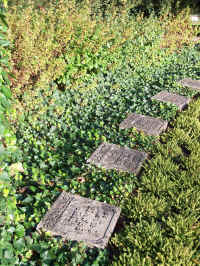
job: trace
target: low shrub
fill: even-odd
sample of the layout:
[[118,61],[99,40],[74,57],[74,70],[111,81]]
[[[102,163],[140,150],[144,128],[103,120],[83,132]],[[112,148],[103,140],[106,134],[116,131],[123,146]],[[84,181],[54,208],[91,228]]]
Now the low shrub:
[[200,188],[199,180],[200,158],[199,150],[200,124],[199,114],[200,112],[200,99],[191,105],[189,109],[180,114],[177,118],[171,125],[172,128],[162,136],[161,143],[154,146],[153,157],[149,163],[147,164],[137,187],[132,195],[126,199],[124,203],[126,207],[126,218],[129,222],[125,227],[121,234],[116,234],[112,241],[114,246],[118,251],[119,256],[114,257],[113,265],[198,265],[200,248],[199,237],[200,229],[199,216]]
[[171,51],[179,49],[179,50],[184,46],[189,45],[190,42],[191,44],[191,39],[195,36],[197,32],[195,28],[193,27],[192,26],[190,19],[190,9],[186,9],[178,14],[175,18],[173,15],[170,19],[165,20],[165,24],[164,29],[165,27],[165,32],[163,38],[161,42],[161,47],[164,48],[169,48],[169,51]]
[[194,30],[190,25],[188,12],[184,11],[176,17],[165,15],[157,17],[152,15],[146,19],[141,11],[137,16],[130,16],[130,12],[131,3],[125,1],[119,10],[115,2],[111,5],[106,19],[102,21],[101,17],[93,16],[91,3],[83,1],[78,5],[75,1],[63,1],[49,3],[48,7],[36,7],[31,0],[27,6],[20,10],[18,6],[14,5],[9,11],[7,16],[10,28],[9,35],[9,39],[13,44],[11,60],[14,74],[16,79],[11,79],[13,92],[18,98],[26,91],[30,91],[34,92],[36,88],[47,87],[52,80],[56,81],[61,89],[65,89],[65,85],[70,85],[71,89],[83,83],[83,81],[92,80],[101,72],[105,72],[113,70],[123,64],[126,52],[126,58],[130,58],[131,63],[137,66],[153,63],[165,58],[165,53],[180,49],[184,46],[189,44],[191,38],[194,34]]
[[[55,79],[65,72],[65,80],[72,76],[73,79],[77,79],[81,72],[83,76],[87,72],[95,71],[100,66],[102,54],[97,53],[110,39],[111,43],[118,35],[114,32],[115,24],[112,28],[111,24],[98,24],[97,20],[94,21],[90,19],[90,10],[87,6],[81,7],[77,10],[74,1],[67,2],[63,1],[58,2],[50,4],[48,8],[35,9],[33,3],[19,12],[18,6],[14,6],[10,9],[7,17],[10,25],[9,38],[13,43],[12,56],[13,72],[16,76],[16,80],[11,82],[13,89],[21,89],[16,91],[16,95],[34,86],[41,87],[47,86],[50,81]],[[120,40],[115,41],[116,45],[122,41],[122,37]],[[109,46],[106,46],[107,50],[109,50]]]

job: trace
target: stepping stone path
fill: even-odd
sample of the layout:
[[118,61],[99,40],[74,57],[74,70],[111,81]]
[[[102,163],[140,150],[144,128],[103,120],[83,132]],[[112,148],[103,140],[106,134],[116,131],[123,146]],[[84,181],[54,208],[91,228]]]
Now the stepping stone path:
[[[44,230],[52,233],[52,235],[62,236],[66,240],[84,241],[84,243],[91,247],[105,248],[114,229],[121,212],[120,208],[104,203],[93,200],[69,193],[63,191],[37,227],[38,231]],[[126,147],[122,147],[114,144],[102,143],[87,161],[97,166],[103,167],[107,169],[113,169],[125,171],[138,175],[143,163],[148,157],[146,153]],[[158,135],[167,128],[167,121],[157,118],[155,118],[138,114],[131,114],[119,125],[120,129],[135,127],[137,130],[141,130],[149,135]],[[163,91],[152,97],[153,99],[174,104],[181,110],[190,102],[190,98],[167,92],[168,91]],[[200,90],[200,81],[187,78],[186,79],[179,81],[181,85],[190,87],[194,89]]]
[[117,170],[126,171],[130,173],[138,174],[141,168],[142,164],[147,158],[147,154],[144,152],[139,151],[131,149],[126,147],[122,147],[114,144],[104,143],[103,142],[87,161],[97,166],[103,167],[107,169],[115,169]]
[[106,203],[100,202],[82,197],[66,192],[62,192],[58,198],[50,209],[46,214],[42,221],[38,224],[37,229],[39,231],[44,230],[52,233],[52,235],[62,236],[64,240],[71,240],[84,241],[88,246],[93,247],[104,248],[107,244],[110,237],[114,229],[120,214],[120,208],[110,205]]
[[132,113],[134,114],[130,114],[120,125],[120,129],[135,128],[140,131],[142,131],[148,135],[157,136],[163,131],[166,130],[168,123],[168,122],[163,120],[159,118],[149,117],[151,116],[145,116],[140,114]]
[[175,104],[178,108],[181,111],[184,107],[188,105],[188,104],[191,100],[190,98],[183,96],[177,95],[179,94],[170,93],[166,91],[163,91],[152,97],[152,99],[153,99],[164,102],[168,102],[172,104]]
[[182,85],[183,86],[185,86],[193,89],[196,90],[200,91],[200,80],[193,80],[190,78],[186,78],[184,79],[179,81],[178,83]]

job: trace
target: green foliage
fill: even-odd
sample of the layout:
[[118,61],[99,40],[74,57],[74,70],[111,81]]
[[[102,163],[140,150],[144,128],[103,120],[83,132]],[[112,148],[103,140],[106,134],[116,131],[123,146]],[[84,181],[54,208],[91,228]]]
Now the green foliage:
[[[106,9],[107,1],[88,1],[87,11],[83,9],[84,2],[77,7],[75,1],[71,1],[71,10],[67,8],[66,1],[52,1],[46,9],[41,5],[38,10],[37,2],[26,1],[26,6],[19,5],[19,10],[14,3],[8,14],[10,28],[9,39],[13,44],[11,58],[16,79],[11,79],[13,91],[16,97],[21,96],[14,106],[8,118],[17,137],[12,136],[10,131],[3,129],[3,137],[0,149],[1,162],[0,183],[0,261],[2,265],[137,265],[177,264],[190,265],[198,264],[199,240],[199,154],[199,101],[185,113],[179,117],[176,124],[170,123],[170,128],[175,127],[161,137],[162,145],[158,143],[158,138],[149,137],[132,129],[119,131],[119,124],[130,111],[162,118],[170,121],[176,117],[177,110],[175,106],[152,101],[151,97],[162,90],[166,90],[194,97],[195,93],[178,85],[176,81],[184,77],[199,78],[199,51],[184,46],[188,45],[193,33],[188,22],[188,12],[182,13],[175,18],[164,16],[157,18],[153,16],[146,18],[141,13],[131,19],[130,13],[125,0],[121,6],[114,2]],[[48,233],[40,234],[36,232],[36,226],[45,214],[62,190],[109,203],[121,207],[122,213],[120,220],[107,248],[103,250],[88,248],[81,243],[70,241],[63,242],[59,237],[51,237]],[[153,157],[139,179],[134,175],[112,170],[108,171],[87,164],[86,160],[102,141],[105,141],[146,151]],[[103,10],[106,23],[99,24],[98,6]],[[187,15],[183,22],[184,13]]]
[[[0,261],[1,265],[13,265],[17,262],[14,253],[14,248],[17,247],[18,251],[23,248],[24,244],[24,240],[21,238],[16,241],[12,238],[14,235],[14,231],[20,237],[22,237],[23,227],[16,223],[24,219],[21,217],[17,209],[16,194],[16,188],[17,178],[12,179],[10,174],[9,165],[14,161],[18,161],[20,158],[20,154],[16,146],[16,139],[9,127],[6,119],[6,115],[9,114],[10,108],[10,103],[11,97],[9,77],[10,73],[9,74],[10,66],[9,61],[10,53],[9,49],[10,47],[10,43],[7,39],[7,25],[5,17],[5,8],[7,1],[1,1],[0,18],[1,19],[0,26],[0,226]],[[11,244],[11,240],[13,241],[14,245]]]
[[[187,164],[181,154],[178,145],[183,145],[187,151],[193,139],[188,141],[189,128],[197,127],[192,120],[186,128],[184,138],[178,137],[179,127],[174,125],[177,130],[162,136],[162,142],[167,142],[173,151],[174,157],[170,160],[167,146],[156,144],[157,138],[149,137],[137,132],[133,129],[125,130],[119,130],[119,123],[126,117],[127,113],[136,112],[166,119],[170,121],[175,118],[177,109],[173,106],[152,101],[151,96],[164,89],[170,91],[192,96],[196,94],[176,84],[176,81],[186,76],[197,78],[199,74],[199,52],[195,49],[185,48],[182,52],[169,55],[157,65],[148,65],[135,71],[134,66],[126,62],[113,72],[101,73],[97,75],[97,85],[91,90],[79,89],[59,91],[53,81],[49,88],[38,91],[34,98],[26,94],[22,99],[26,104],[20,117],[18,112],[13,111],[11,121],[15,130],[18,145],[22,151],[20,160],[23,164],[24,172],[16,174],[12,182],[17,206],[18,220],[12,227],[10,234],[5,225],[2,229],[3,233],[2,239],[7,238],[11,251],[3,257],[5,264],[11,262],[34,265],[67,265],[140,265],[164,263],[175,264],[180,260],[183,264],[197,259],[198,227],[194,223],[198,216],[198,204],[193,199],[197,198],[198,186],[197,172],[199,160],[195,157],[195,151]],[[83,196],[113,204],[122,208],[122,213],[119,224],[109,243],[108,248],[104,250],[86,248],[83,244],[68,241],[63,244],[60,238],[53,238],[47,234],[39,235],[35,230],[36,226],[63,189]],[[104,141],[139,149],[150,153],[155,157],[149,163],[140,179],[131,174],[111,170],[107,171],[87,164],[86,161],[90,154]],[[199,113],[194,111],[199,105],[195,104],[194,108],[188,111],[188,118],[197,119]],[[183,176],[179,176],[179,165],[184,168],[184,163],[188,165]],[[178,141],[177,145],[175,140],[171,141],[171,133]],[[197,142],[190,148],[198,150]],[[90,81],[85,81],[85,88],[92,81],[92,77]],[[200,137],[197,128],[193,135]],[[188,200],[184,199],[183,195],[188,195]],[[187,119],[181,123],[183,128]],[[185,226],[182,219],[186,219]],[[194,173],[191,182],[191,173]],[[15,240],[14,245],[10,238]],[[192,168],[188,167],[193,164]]]
[[200,100],[198,99],[189,109],[180,114],[177,118],[171,125],[172,129],[162,135],[161,142],[154,146],[153,157],[146,167],[138,185],[137,194],[127,198],[126,205],[126,217],[130,219],[130,225],[127,225],[122,234],[118,234],[113,241],[118,248],[119,257],[114,258],[113,265],[199,265],[199,250],[200,246],[199,239],[200,226],[199,221],[199,209],[200,195],[199,176],[200,158],[199,151],[200,121],[199,117],[200,109]]
[[[199,1],[197,0],[189,1],[191,0],[178,0],[180,1],[174,0],[133,0],[135,1],[129,0],[76,0],[76,6],[85,5],[87,4],[91,10],[91,15],[93,18],[96,16],[100,17],[105,20],[109,16],[113,9],[113,8],[117,9],[119,14],[124,7],[129,8],[132,14],[143,12],[148,17],[151,13],[157,14],[164,13],[171,13],[176,14],[180,12],[184,9],[189,7],[193,10],[199,11]],[[31,2],[31,0],[12,0],[8,1],[9,6],[17,5],[21,8],[28,6]],[[50,2],[46,0],[34,0],[34,7],[48,7]],[[52,0],[51,2],[55,3],[60,0]],[[66,3],[69,0],[65,0]]]
[[[47,87],[51,80],[59,79],[60,83],[68,79],[73,81],[79,79],[79,76],[83,77],[85,74],[96,73],[101,65],[103,69],[107,66],[112,52],[131,34],[129,29],[129,35],[120,37],[120,34],[123,30],[125,34],[129,27],[126,24],[126,31],[124,29],[125,22],[120,26],[120,22],[100,23],[97,19],[92,20],[90,16],[90,9],[87,5],[77,8],[74,0],[68,2],[64,1],[53,2],[46,8],[41,7],[35,8],[34,2],[30,0],[30,4],[22,9],[16,5],[9,9],[7,16],[10,28],[9,33],[9,40],[13,43],[12,56],[11,60],[13,65],[13,72],[16,76],[16,80],[12,80],[12,87],[17,97],[26,90],[30,90],[34,87]],[[116,32],[116,26],[120,27],[120,32]],[[66,76],[60,78],[64,71]],[[105,55],[105,61],[101,60]]]
[[20,98],[23,93],[30,90],[34,93],[37,88],[47,88],[52,80],[56,81],[60,89],[64,90],[66,85],[70,85],[70,89],[81,85],[86,81],[93,80],[89,87],[93,87],[95,83],[95,77],[102,72],[108,72],[120,67],[126,59],[135,65],[136,70],[144,65],[157,63],[165,58],[167,54],[188,45],[194,34],[194,30],[190,24],[189,19],[189,11],[184,11],[176,17],[167,14],[157,17],[153,16],[153,12],[149,18],[144,16],[143,12],[136,12],[135,17],[130,14],[131,3],[125,1],[120,5],[120,11],[117,5],[117,1],[111,4],[106,14],[106,18],[102,21],[98,14],[93,16],[94,11],[92,5],[99,5],[102,3],[91,1],[87,2],[83,1],[78,4],[75,0],[67,1],[62,0],[50,2],[47,6],[38,6],[32,1],[28,1],[29,4],[22,9],[19,5],[13,5],[9,10],[7,17],[9,24],[9,40],[13,44],[11,57],[12,67],[12,72],[16,78],[11,80],[12,90],[16,97]]
[[11,95],[10,86],[9,88],[10,83],[8,75],[9,75],[10,66],[9,62],[10,54],[9,47],[10,49],[10,43],[7,38],[7,32],[8,28],[5,17],[5,12],[4,7],[1,7],[0,10],[0,117],[1,121],[4,120],[4,116],[10,105]]

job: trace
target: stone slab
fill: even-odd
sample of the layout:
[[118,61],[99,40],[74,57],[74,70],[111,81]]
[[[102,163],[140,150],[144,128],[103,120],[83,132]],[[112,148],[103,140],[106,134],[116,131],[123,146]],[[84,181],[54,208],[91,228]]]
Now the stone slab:
[[84,241],[85,244],[92,247],[104,248],[107,244],[115,227],[115,226],[120,215],[120,208],[101,202],[93,200],[69,193],[63,191],[38,225],[36,230],[41,231],[41,229],[46,231],[51,232],[52,235],[61,236],[66,240]]
[[161,119],[134,113],[132,113],[119,125],[120,129],[135,128],[140,131],[142,131],[148,135],[155,136],[157,136],[167,128],[168,122]]
[[102,143],[97,149],[91,156],[88,160],[87,162],[94,164],[94,165],[102,167],[106,169],[114,169],[124,171],[126,171],[130,173],[138,174],[141,168],[143,163],[147,158],[147,153],[143,152],[125,147],[118,146],[118,145],[106,143]]
[[183,86],[185,86],[191,88],[195,90],[199,90],[200,92],[200,80],[194,80],[190,78],[186,78],[184,79],[179,81],[178,83],[182,85]]
[[188,105],[191,100],[190,98],[183,96],[177,95],[179,94],[170,93],[166,91],[163,91],[161,92],[151,98],[159,101],[171,103],[176,105],[180,111],[185,107]]

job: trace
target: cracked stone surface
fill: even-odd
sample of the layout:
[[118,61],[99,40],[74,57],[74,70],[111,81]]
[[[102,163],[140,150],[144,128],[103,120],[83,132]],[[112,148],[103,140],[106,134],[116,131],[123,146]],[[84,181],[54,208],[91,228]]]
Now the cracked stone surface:
[[200,91],[200,80],[194,80],[190,78],[186,78],[184,79],[179,81],[178,83],[182,85],[183,86],[185,86],[193,89],[196,90]]
[[131,149],[127,147],[123,147],[113,144],[106,143],[102,143],[97,149],[91,156],[88,160],[87,162],[91,163],[97,166],[102,167],[106,169],[114,169],[124,171],[126,171],[130,173],[138,174],[141,168],[143,163],[147,158],[147,153],[136,150]]
[[183,108],[187,106],[191,100],[190,98],[183,96],[177,95],[179,94],[170,93],[166,91],[163,91],[159,93],[151,98],[152,99],[160,101],[165,102],[171,103],[176,105],[180,111],[184,109]]
[[91,247],[105,248],[114,229],[121,212],[120,208],[101,202],[82,197],[74,194],[63,191],[46,214],[40,223],[38,224],[37,229],[40,233],[41,230],[51,232],[51,235],[62,236],[64,240],[69,240],[84,241],[85,244]]
[[140,131],[143,131],[145,134],[153,136],[157,136],[161,134],[160,133],[166,130],[168,123],[168,122],[161,119],[134,113],[133,113],[129,115],[128,116],[120,125],[120,129],[135,128]]

